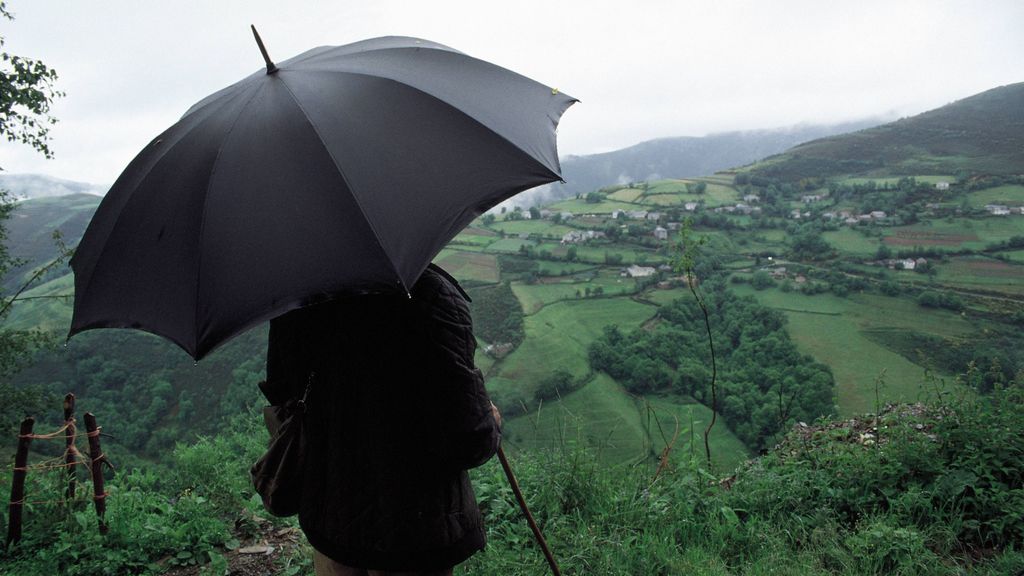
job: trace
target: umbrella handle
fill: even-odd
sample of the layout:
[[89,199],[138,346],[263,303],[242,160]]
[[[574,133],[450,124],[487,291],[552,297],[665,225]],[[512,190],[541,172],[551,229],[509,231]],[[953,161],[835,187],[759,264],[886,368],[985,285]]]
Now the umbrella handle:
[[519,504],[537,541],[541,548],[552,571],[555,576],[562,576],[559,567],[529,509],[521,491],[515,476],[508,461],[501,445],[499,444],[497,454],[502,467]]

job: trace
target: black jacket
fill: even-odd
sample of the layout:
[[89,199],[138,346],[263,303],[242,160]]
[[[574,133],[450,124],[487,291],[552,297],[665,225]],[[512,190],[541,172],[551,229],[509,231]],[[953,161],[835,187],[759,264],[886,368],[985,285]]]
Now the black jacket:
[[476,346],[467,303],[456,283],[442,271],[430,267],[411,290],[411,295],[369,295],[338,300],[293,311],[271,322],[267,366],[268,388],[299,394],[314,373],[306,417],[308,452],[299,522],[312,545],[327,556],[349,566],[388,570],[438,569],[457,565],[485,545],[481,516],[465,469],[483,464],[495,453],[500,439],[480,372],[472,363]]

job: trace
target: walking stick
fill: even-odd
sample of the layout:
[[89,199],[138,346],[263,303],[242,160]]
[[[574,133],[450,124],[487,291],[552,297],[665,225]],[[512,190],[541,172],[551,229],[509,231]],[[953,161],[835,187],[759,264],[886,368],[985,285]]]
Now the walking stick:
[[499,443],[497,454],[503,469],[512,489],[521,508],[538,543],[541,547],[547,561],[552,571],[555,576],[562,576],[558,565],[547,544],[529,509],[521,491],[516,478],[512,470],[501,445]]

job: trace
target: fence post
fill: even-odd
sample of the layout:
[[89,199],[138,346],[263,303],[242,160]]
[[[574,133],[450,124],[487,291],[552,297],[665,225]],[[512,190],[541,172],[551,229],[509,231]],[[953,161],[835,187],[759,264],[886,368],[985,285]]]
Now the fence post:
[[16,543],[21,539],[23,502],[25,497],[24,489],[28,452],[35,418],[27,417],[21,423],[19,434],[19,440],[15,460],[15,464],[12,476],[8,530],[6,541],[8,548],[12,543]]
[[66,448],[65,457],[65,463],[67,467],[67,476],[68,484],[66,492],[66,500],[70,503],[74,497],[76,485],[76,468],[77,456],[74,447],[75,442],[76,426],[74,418],[75,404],[75,397],[73,393],[69,393],[65,395],[63,406],[64,412]]
[[104,480],[102,472],[102,462],[105,457],[101,450],[99,432],[94,414],[87,412],[84,416],[90,452],[90,462],[94,493],[93,497],[96,511],[99,521],[99,531],[102,535],[107,533],[108,528],[104,520],[106,494],[104,490]]

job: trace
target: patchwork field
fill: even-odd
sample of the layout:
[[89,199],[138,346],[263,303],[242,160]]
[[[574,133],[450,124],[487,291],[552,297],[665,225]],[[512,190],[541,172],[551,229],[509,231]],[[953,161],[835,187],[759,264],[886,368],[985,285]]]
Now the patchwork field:
[[829,295],[804,296],[798,293],[785,293],[778,289],[757,291],[748,286],[736,287],[736,293],[753,295],[761,303],[784,312],[787,318],[787,331],[803,352],[830,366],[835,377],[838,409],[841,415],[875,411],[875,381],[880,378],[885,382],[879,392],[881,401],[917,401],[924,392],[925,369],[866,336],[864,331],[883,329],[910,330],[944,336],[964,336],[976,329],[967,320],[952,312],[922,308],[912,301],[871,294],[858,294],[845,299]]
[[1011,206],[1015,206],[1024,205],[1024,186],[1016,185],[1006,185],[997,187],[971,192],[966,195],[968,203],[971,207],[980,208],[990,204],[999,204]]
[[956,288],[1002,292],[1011,295],[1024,295],[1024,266],[1013,260],[1007,262],[979,256],[953,257],[946,263],[938,267],[936,279],[943,284]]
[[1024,216],[995,216],[972,219],[950,219],[929,221],[915,225],[885,229],[885,242],[893,247],[925,246],[948,247],[961,247],[975,249],[985,248],[988,244],[1008,240],[1014,236],[1024,235]]
[[443,268],[460,281],[473,281],[485,283],[496,283],[501,280],[496,257],[491,254],[461,251],[445,248],[433,261]]
[[834,231],[826,231],[822,235],[825,240],[838,251],[857,257],[869,257],[874,255],[881,244],[877,238],[872,238],[848,227]]
[[560,301],[580,299],[592,294],[599,288],[606,296],[633,294],[636,290],[636,279],[623,278],[613,271],[602,270],[594,272],[584,272],[567,277],[544,278],[532,285],[514,281],[510,286],[521,304],[525,315],[534,314],[546,305]]
[[555,224],[549,220],[514,220],[510,221],[501,221],[495,222],[490,226],[494,229],[511,235],[526,234],[533,234],[560,238],[566,233],[574,229],[571,227],[559,224]]
[[541,380],[558,369],[565,369],[578,378],[584,377],[590,370],[587,358],[587,348],[602,332],[604,326],[613,324],[628,328],[638,326],[655,313],[656,307],[639,303],[627,298],[601,298],[563,301],[548,305],[523,320],[527,337],[517,349],[495,366],[488,376],[488,386],[500,394],[532,399],[534,391]]
[[[678,426],[679,433],[670,453],[671,461],[678,462],[691,457],[704,458],[703,431],[711,417],[710,409],[687,399],[658,397],[640,398],[632,396],[606,374],[599,373],[586,386],[559,399],[545,403],[535,413],[509,419],[506,429],[510,443],[517,448],[560,450],[574,443],[580,443],[594,450],[604,462],[611,464],[646,461],[655,466],[667,442],[671,442]],[[718,470],[732,470],[750,453],[719,419],[709,438],[713,460]]]

